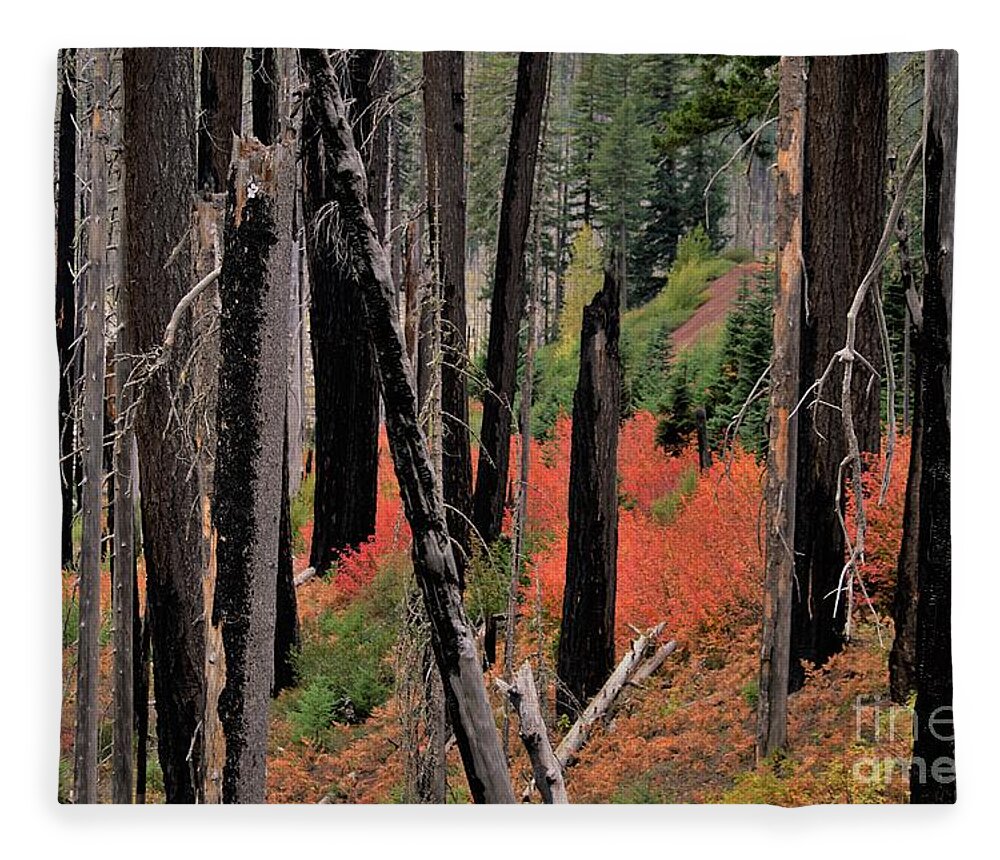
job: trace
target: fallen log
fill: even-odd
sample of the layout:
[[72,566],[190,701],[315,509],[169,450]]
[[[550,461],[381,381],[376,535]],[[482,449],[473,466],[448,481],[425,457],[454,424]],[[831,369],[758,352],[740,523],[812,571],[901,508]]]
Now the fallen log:
[[[555,751],[555,757],[564,771],[587,741],[595,724],[609,713],[619,694],[643,663],[648,649],[663,632],[666,622],[661,622],[634,640],[626,653],[604,685],[587,706]],[[661,650],[674,646],[663,654],[660,664],[676,647],[676,643],[672,641],[663,646]],[[535,786],[533,779],[522,795],[522,802],[527,800]],[[652,660],[659,655],[655,654],[648,659]],[[652,668],[646,678],[656,670]]]
[[553,752],[541,712],[538,695],[529,661],[525,661],[515,677],[513,685],[498,679],[496,684],[507,696],[517,712],[519,720],[519,734],[531,762],[534,779],[545,804],[569,803],[562,773],[562,767]]
[[676,641],[672,640],[661,646],[649,657],[639,665],[628,681],[629,686],[639,686],[651,678],[660,668],[668,656],[675,652],[678,646]]

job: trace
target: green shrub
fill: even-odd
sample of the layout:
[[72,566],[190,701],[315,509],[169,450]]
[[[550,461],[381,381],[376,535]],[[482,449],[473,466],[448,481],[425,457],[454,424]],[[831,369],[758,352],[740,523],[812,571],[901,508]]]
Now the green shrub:
[[685,502],[694,492],[697,486],[698,470],[692,466],[683,473],[677,485],[673,490],[654,502],[650,509],[655,520],[661,525],[667,525],[674,521],[681,510]]
[[734,247],[723,250],[720,254],[720,256],[735,263],[740,264],[746,263],[753,260],[754,256],[751,250],[744,247]]
[[336,723],[356,724],[363,721],[391,695],[393,684],[393,672],[389,656],[398,636],[405,579],[405,556],[389,558],[372,583],[343,610],[324,612],[316,622],[303,630],[303,641],[294,661],[299,686],[282,697],[276,708],[286,712],[295,739],[308,738],[323,747],[330,743],[329,730]]
[[305,551],[305,541],[301,533],[301,528],[314,518],[315,469],[304,478],[296,495],[290,502],[290,513],[293,547],[293,551],[297,555]]

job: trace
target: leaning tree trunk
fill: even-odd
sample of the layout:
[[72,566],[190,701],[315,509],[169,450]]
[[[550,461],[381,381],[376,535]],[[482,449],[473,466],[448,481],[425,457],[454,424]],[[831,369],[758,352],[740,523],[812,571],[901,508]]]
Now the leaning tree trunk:
[[622,371],[619,355],[620,283],[610,269],[605,272],[603,288],[585,308],[581,333],[579,380],[574,396],[570,471],[566,575],[557,670],[561,683],[557,696],[557,711],[574,717],[605,682],[615,667],[614,637],[618,531],[617,458]]
[[265,798],[268,711],[273,671],[276,592],[283,463],[287,345],[287,297],[291,239],[290,230],[294,177],[293,150],[280,143],[268,148],[253,138],[242,138],[235,153],[229,191],[220,295],[222,300],[218,416],[219,433],[213,518],[217,533],[217,577],[211,625],[220,628],[224,649],[225,684],[218,699],[218,713],[226,742],[221,798],[228,803],[261,803]]
[[954,203],[956,166],[958,75],[957,54],[952,51],[930,51],[926,60],[924,132],[924,261],[921,391],[923,419],[919,500],[917,637],[917,688],[913,756],[910,775],[911,803],[954,803],[956,799],[951,629],[950,402]]
[[470,369],[466,337],[465,246],[466,200],[464,170],[464,54],[460,52],[425,52],[423,56],[428,206],[431,243],[441,295],[441,334],[442,481],[449,533],[459,548],[456,558],[462,586],[466,559],[471,548],[468,524],[471,516],[472,471],[468,419],[468,398],[466,380]]
[[772,357],[766,507],[767,529],[756,750],[758,762],[786,745],[790,630],[795,558],[791,553],[795,538],[798,419],[794,411],[799,398],[799,360],[803,282],[802,255],[802,226],[803,164],[806,122],[806,59],[801,57],[782,57],[779,88],[778,170],[777,287],[774,298],[774,349]]
[[[799,374],[800,395],[821,376],[831,358],[844,345],[848,309],[876,251],[883,228],[887,107],[887,62],[885,54],[813,58],[808,69],[803,194],[802,246],[806,278]],[[801,688],[805,675],[800,660],[820,665],[843,646],[846,599],[835,600],[846,555],[843,533],[836,514],[839,467],[848,450],[840,412],[820,404],[798,425],[795,544],[797,588],[793,592],[789,684],[792,691]],[[861,452],[878,452],[880,442],[880,403],[878,382],[869,389],[866,373],[858,372],[853,379],[854,420]],[[867,302],[857,324],[857,350],[876,368],[881,369],[881,353],[874,304]],[[843,371],[838,363],[829,381],[829,390],[839,390]]]
[[413,566],[432,628],[432,644],[444,684],[447,704],[474,802],[513,802],[514,798],[474,642],[458,586],[458,574],[426,442],[419,425],[415,395],[398,318],[396,292],[391,280],[389,257],[380,240],[368,206],[367,181],[363,164],[355,146],[341,92],[325,52],[305,49],[300,53],[308,73],[310,109],[317,121],[331,166],[332,190],[341,218],[346,220],[349,252],[363,299],[363,310],[377,358],[391,451],[407,517],[413,534]]
[[56,218],[56,304],[55,308],[56,334],[59,368],[59,448],[62,508],[61,513],[61,565],[65,569],[73,564],[72,526],[75,489],[74,485],[75,441],[72,401],[76,380],[73,344],[76,337],[76,302],[74,284],[74,240],[76,224],[76,139],[75,50],[69,49],[59,53],[59,106],[57,132],[57,185],[55,190]]
[[79,589],[76,710],[76,728],[74,752],[74,798],[77,803],[97,803],[98,737],[98,696],[100,611],[100,581],[105,377],[105,351],[104,320],[108,237],[107,173],[109,66],[108,49],[98,49],[92,55],[92,94],[88,136],[90,167],[90,213],[88,223],[88,265],[85,282],[83,411],[82,417],[83,519]]
[[[140,462],[148,604],[150,614],[159,758],[168,802],[193,802],[199,798],[202,749],[201,732],[204,697],[204,602],[202,589],[201,516],[198,481],[189,474],[190,452],[172,415],[186,413],[191,403],[191,390],[181,371],[191,347],[190,317],[186,315],[176,335],[168,361],[144,382],[134,422]],[[128,217],[125,234],[128,316],[124,321],[137,354],[159,349],[175,306],[189,290],[192,267],[189,233],[196,173],[193,52],[187,49],[128,49],[124,51],[125,198]]]
[[[316,471],[313,538],[309,565],[324,573],[343,550],[356,547],[374,533],[376,516],[379,404],[375,360],[368,334],[363,327],[364,312],[356,278],[332,240],[342,234],[331,190],[336,181],[319,132],[319,120],[306,109],[303,128],[303,192],[311,294],[311,330],[316,397]],[[350,58],[348,74],[352,102],[351,119],[355,126],[355,146],[364,153],[368,168],[384,164],[380,151],[384,135],[375,133],[376,102],[386,96],[381,75],[372,73],[385,66],[381,52],[363,51]],[[368,202],[377,225],[384,225],[384,195],[375,183],[369,187]],[[380,228],[379,241],[385,241]]]
[[525,302],[523,281],[525,245],[530,216],[535,169],[549,58],[548,53],[520,53],[516,94],[501,205],[486,370],[488,386],[483,396],[483,416],[475,493],[473,503],[473,521],[483,540],[490,544],[500,536],[509,469],[512,408],[516,376],[518,332]]

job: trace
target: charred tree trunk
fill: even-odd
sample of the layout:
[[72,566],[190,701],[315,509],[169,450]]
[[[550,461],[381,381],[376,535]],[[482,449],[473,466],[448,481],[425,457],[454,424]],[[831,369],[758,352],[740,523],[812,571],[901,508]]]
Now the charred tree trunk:
[[[922,374],[921,333],[907,305],[904,316],[903,389],[903,433],[910,432],[910,457],[903,516],[903,534],[897,566],[897,574],[893,605],[894,640],[889,659],[890,694],[893,701],[906,705],[911,692],[916,689],[916,644],[919,518],[920,511],[919,494],[922,470],[921,454],[923,414],[922,387],[918,384]],[[905,215],[901,215],[896,230],[900,259],[901,285],[908,302],[917,298],[910,263]],[[911,402],[911,365],[918,383],[913,389]]]
[[[190,317],[178,329],[169,361],[145,383],[134,423],[139,452],[147,574],[147,595],[152,621],[152,642],[159,756],[168,802],[194,802],[200,795],[199,778],[202,750],[200,732],[204,698],[204,602],[202,588],[202,553],[196,550],[202,535],[198,482],[189,475],[190,452],[171,418],[173,408],[183,413],[190,398],[190,387],[180,374],[184,356],[191,350]],[[124,51],[125,121],[126,265],[129,317],[124,321],[139,354],[159,348],[175,306],[189,289],[192,268],[190,245],[185,235],[189,230],[196,175],[193,52],[187,49],[128,49]]]
[[246,137],[238,143],[230,181],[220,293],[222,300],[218,420],[219,435],[213,519],[218,536],[217,577],[211,625],[220,628],[224,647],[225,685],[218,699],[218,713],[226,740],[221,799],[228,803],[259,803],[264,801],[268,705],[273,673],[276,591],[283,462],[287,342],[287,289],[290,260],[290,229],[294,168],[291,152],[283,144],[267,147]]
[[618,528],[617,459],[621,385],[621,365],[619,355],[619,332],[620,288],[616,273],[605,271],[603,288],[585,308],[581,333],[579,380],[574,396],[570,471],[566,575],[557,669],[561,683],[557,696],[557,713],[575,716],[605,682],[615,667],[614,639]]
[[795,559],[790,550],[795,544],[797,480],[798,414],[793,414],[800,396],[799,370],[803,284],[802,254],[804,157],[806,126],[806,58],[782,57],[779,88],[777,274],[773,319],[774,347],[772,359],[766,504],[767,529],[756,750],[758,762],[785,746],[787,734],[787,705],[792,595]]
[[99,642],[100,622],[100,579],[105,379],[105,353],[104,320],[108,234],[107,177],[109,58],[106,48],[94,52],[92,59],[92,97],[88,136],[90,168],[90,215],[88,225],[88,267],[85,279],[83,408],[82,420],[83,516],[79,593],[77,660],[76,727],[74,751],[74,800],[78,803],[97,803]]
[[[848,311],[856,290],[875,255],[883,227],[887,106],[887,60],[885,54],[813,58],[808,69],[804,168],[802,241],[806,283],[799,371],[800,395],[821,376],[832,355],[844,345]],[[820,665],[843,646],[846,600],[841,599],[833,612],[845,554],[843,534],[836,515],[838,469],[848,450],[840,412],[820,404],[798,425],[797,499],[795,528],[796,586],[793,592],[789,685],[792,692],[805,682],[801,660]],[[880,441],[880,402],[877,383],[869,390],[867,374],[858,372],[853,378],[854,421],[861,451],[878,453]],[[857,350],[880,371],[881,353],[874,303],[866,303],[857,323]],[[843,371],[838,364],[829,380],[830,390],[839,390]]]
[[59,448],[62,508],[61,517],[61,562],[63,569],[74,565],[72,527],[75,489],[74,485],[75,439],[72,400],[76,384],[75,363],[73,359],[73,343],[76,337],[76,303],[73,272],[76,217],[76,142],[75,50],[61,51],[59,66],[60,75],[57,150],[57,183],[55,191],[56,219],[56,304],[55,308],[56,334],[59,368]]
[[518,331],[524,307],[524,253],[529,223],[536,162],[549,59],[547,53],[522,53],[519,60],[517,86],[501,206],[486,369],[488,388],[484,395],[481,441],[473,506],[473,522],[487,545],[500,536],[509,470],[511,425],[516,375]]
[[468,361],[465,280],[465,239],[466,203],[464,169],[464,54],[460,52],[424,52],[423,57],[427,153],[427,178],[431,245],[435,252],[436,274],[441,293],[441,347],[442,479],[449,533],[459,548],[456,560],[459,569],[460,587],[464,587],[465,561],[471,550],[468,522],[471,516],[472,479],[467,390]]
[[474,802],[513,802],[514,798],[470,628],[458,586],[458,574],[436,481],[418,419],[415,393],[405,355],[405,345],[397,314],[396,293],[391,280],[389,260],[368,207],[367,180],[362,162],[355,146],[341,92],[324,51],[302,50],[301,55],[309,76],[308,108],[315,118],[331,165],[332,190],[341,218],[347,219],[348,252],[357,275],[368,332],[376,352],[391,451],[407,517],[413,533],[413,566],[432,628],[432,645],[445,688],[445,697]]
[[953,247],[957,130],[958,74],[957,54],[952,51],[930,51],[926,60],[924,131],[924,260],[921,395],[923,414],[918,534],[917,687],[913,758],[910,777],[911,803],[954,803],[956,798],[951,629],[950,402]]
[[[355,277],[337,247],[342,234],[332,190],[336,181],[319,132],[319,119],[306,110],[303,128],[303,193],[310,281],[312,350],[316,392],[316,472],[313,539],[309,564],[320,572],[326,572],[342,550],[356,547],[374,533],[376,515],[379,403],[375,360],[370,339],[364,328],[364,309]],[[386,94],[378,89],[379,78],[371,73],[382,61],[380,52],[358,52],[349,62],[348,82],[352,99],[351,119],[355,126],[355,146],[362,152],[369,168],[382,161],[377,151],[382,136],[373,136],[374,101]],[[384,199],[377,184],[370,185],[368,200],[376,225],[384,225]],[[385,240],[381,227],[378,241]]]
[[224,193],[227,185],[233,137],[240,135],[242,111],[243,48],[203,48],[201,58],[200,92],[201,112],[198,146],[198,189],[211,193]]
[[289,460],[288,456],[289,432],[288,418],[286,413],[284,432],[282,483],[280,511],[274,651],[274,676],[272,686],[272,695],[276,696],[281,690],[293,686],[295,682],[293,659],[299,645],[299,629],[293,567],[292,535],[289,490]]

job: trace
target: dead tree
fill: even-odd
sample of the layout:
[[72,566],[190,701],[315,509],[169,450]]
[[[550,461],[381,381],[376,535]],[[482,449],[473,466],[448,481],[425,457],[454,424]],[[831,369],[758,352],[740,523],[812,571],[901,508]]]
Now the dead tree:
[[109,139],[108,102],[110,66],[108,49],[98,49],[92,55],[91,111],[87,137],[90,167],[90,213],[88,223],[88,266],[85,275],[83,412],[82,416],[83,520],[80,569],[77,658],[76,727],[74,753],[74,798],[77,803],[97,803],[99,637],[101,617],[100,606],[100,583],[105,371],[105,296],[107,273],[108,221],[107,184],[107,151]]
[[[379,418],[378,383],[370,339],[363,326],[364,310],[356,279],[340,250],[342,227],[331,189],[337,180],[331,174],[332,162],[323,144],[319,121],[306,106],[302,136],[303,194],[310,283],[310,311],[313,363],[316,392],[316,451],[315,514],[310,566],[325,573],[343,550],[356,547],[374,533],[377,498],[378,422]],[[350,54],[340,75],[351,99],[351,121],[355,128],[355,146],[363,153],[368,169],[381,162],[382,135],[374,136],[379,100],[385,96],[377,70],[382,67],[382,52],[363,51]],[[384,225],[384,198],[372,183],[368,200],[376,225]],[[386,238],[380,228],[379,240]]]
[[[802,249],[805,273],[799,376],[801,393],[805,395],[844,343],[849,306],[875,254],[883,228],[887,109],[887,62],[885,54],[812,58],[807,73],[804,154]],[[846,602],[840,593],[846,541],[836,512],[841,505],[841,464],[849,451],[840,413],[826,404],[813,401],[798,428],[797,463],[797,497],[794,546],[798,587],[793,591],[789,683],[793,692],[804,683],[803,660],[820,665],[843,646],[847,621]],[[858,372],[851,383],[854,420],[860,451],[877,453],[881,444],[879,383],[870,386],[865,373]],[[865,304],[857,323],[856,349],[879,375],[882,365],[876,310],[872,301]],[[829,384],[839,391],[844,370],[839,364]]]
[[581,334],[579,379],[574,396],[571,449],[566,574],[557,670],[561,684],[557,693],[557,709],[560,714],[574,715],[605,683],[615,666],[614,641],[618,529],[617,460],[622,373],[619,355],[619,284],[612,268],[605,271],[603,288],[584,310]]
[[76,131],[75,50],[68,49],[60,52],[58,67],[59,77],[59,100],[57,134],[57,182],[55,190],[56,220],[56,243],[55,316],[59,371],[59,448],[62,508],[61,517],[61,562],[63,569],[73,565],[72,527],[74,510],[76,453],[72,402],[76,379],[73,344],[76,338],[76,302],[74,282],[74,242],[76,227]]
[[377,359],[390,447],[406,513],[413,535],[413,566],[432,628],[432,643],[445,688],[445,697],[474,802],[513,802],[514,798],[475,646],[458,587],[458,574],[437,484],[418,419],[415,394],[405,353],[405,344],[397,313],[397,295],[391,279],[388,253],[381,242],[369,208],[365,168],[357,150],[340,88],[324,51],[301,50],[301,56],[307,72],[309,108],[316,120],[331,167],[331,191],[343,226],[349,254],[363,299],[364,316]]
[[519,735],[529,756],[535,783],[546,804],[569,803],[560,763],[555,756],[548,737],[547,728],[542,717],[539,696],[535,685],[530,663],[526,660],[510,684],[498,680],[497,684],[506,695],[518,714],[519,722]]
[[268,148],[253,138],[242,138],[234,154],[228,198],[220,295],[222,300],[218,416],[219,433],[213,518],[217,534],[217,577],[211,625],[222,630],[225,683],[218,700],[218,713],[225,737],[225,763],[222,782],[222,800],[228,803],[264,802],[268,707],[273,673],[276,591],[283,462],[287,342],[287,287],[291,253],[291,206],[294,189],[293,149],[281,143]]
[[460,585],[464,585],[465,560],[471,549],[468,524],[471,514],[472,475],[468,417],[467,379],[469,366],[466,332],[465,255],[464,101],[464,54],[460,52],[423,52],[429,234],[441,299],[441,339],[442,481],[449,533],[460,549],[456,558],[459,567]]
[[533,185],[549,60],[548,53],[520,53],[512,128],[507,158],[499,221],[499,231],[491,309],[489,342],[486,363],[487,388],[483,398],[483,416],[475,493],[473,503],[473,522],[485,543],[493,543],[500,535],[509,472],[511,415],[516,377],[518,332],[524,308],[524,255],[531,208]]
[[200,75],[200,104],[201,110],[198,134],[198,189],[211,193],[224,193],[228,180],[233,137],[239,135],[241,130],[243,63],[244,48],[209,48],[202,49]]
[[803,295],[802,230],[803,175],[806,120],[806,59],[802,57],[782,57],[779,86],[778,168],[777,283],[774,299],[774,349],[771,366],[770,419],[766,499],[767,528],[757,735],[757,757],[760,761],[785,745],[787,728],[787,705],[792,594],[795,560],[791,549],[795,545],[796,485],[798,420],[795,409],[799,399],[799,357]]
[[923,415],[917,543],[918,567],[918,590],[916,644],[916,696],[913,757],[910,776],[911,803],[954,803],[956,798],[951,629],[950,399],[952,294],[958,86],[958,63],[955,51],[929,51],[925,61],[924,164],[924,267],[921,345],[922,356],[920,382]]
[[[204,697],[204,599],[202,587],[202,512],[197,480],[189,474],[191,454],[173,415],[186,412],[192,393],[181,367],[191,345],[190,311],[182,312],[172,335],[172,347],[160,370],[149,377],[138,400],[134,424],[139,454],[148,604],[150,616],[159,757],[168,802],[190,803],[199,798],[202,749],[201,731]],[[191,288],[192,257],[189,238],[196,174],[193,52],[188,49],[125,49],[123,57],[124,80],[125,204],[129,214],[125,232],[125,261],[128,316],[124,321],[137,354],[159,350],[176,307]]]

